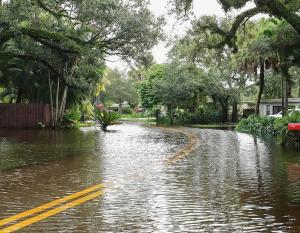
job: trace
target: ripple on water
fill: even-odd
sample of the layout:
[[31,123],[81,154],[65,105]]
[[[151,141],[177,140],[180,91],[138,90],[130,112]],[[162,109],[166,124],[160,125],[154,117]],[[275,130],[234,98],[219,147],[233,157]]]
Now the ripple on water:
[[6,138],[0,140],[0,153],[10,160],[21,160],[26,164],[36,162],[34,166],[25,166],[1,172],[0,183],[0,217],[9,216],[61,196],[73,193],[97,183],[112,182],[111,187],[102,197],[48,219],[46,230],[44,222],[38,223],[24,230],[24,232],[83,232],[232,232],[298,232],[300,225],[299,176],[295,175],[298,171],[299,155],[293,152],[280,151],[277,147],[251,136],[230,131],[188,129],[199,138],[199,146],[190,156],[174,164],[166,164],[166,159],[170,157],[188,141],[182,134],[129,124],[111,126],[112,132],[104,133],[91,127],[80,131],[34,134],[18,134],[14,139]]

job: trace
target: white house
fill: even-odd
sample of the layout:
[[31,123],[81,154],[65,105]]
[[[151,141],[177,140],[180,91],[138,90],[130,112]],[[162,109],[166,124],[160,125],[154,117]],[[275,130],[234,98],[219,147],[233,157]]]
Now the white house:
[[[263,116],[274,115],[278,113],[282,110],[282,100],[280,99],[270,99],[266,100],[262,100],[260,104],[260,116]],[[289,98],[289,109],[291,109],[300,108],[300,98]]]

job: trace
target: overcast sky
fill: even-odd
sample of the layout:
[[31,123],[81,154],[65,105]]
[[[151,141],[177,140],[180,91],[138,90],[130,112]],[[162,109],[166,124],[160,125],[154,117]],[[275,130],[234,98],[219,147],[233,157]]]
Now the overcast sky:
[[[186,30],[190,25],[187,23],[179,22],[173,17],[167,15],[168,11],[167,0],[150,0],[151,4],[150,8],[156,16],[166,15],[167,21],[167,25],[163,28],[167,36],[173,38],[177,35],[183,35]],[[203,15],[212,15],[225,16],[224,12],[221,7],[217,2],[217,0],[197,0],[194,4],[194,13],[197,18]],[[157,63],[163,63],[167,61],[167,55],[168,49],[165,42],[161,42],[153,48],[153,55]],[[112,57],[108,59],[116,62],[107,62],[107,65],[113,68],[117,68],[122,69],[126,68],[126,64],[125,64],[116,57]]]

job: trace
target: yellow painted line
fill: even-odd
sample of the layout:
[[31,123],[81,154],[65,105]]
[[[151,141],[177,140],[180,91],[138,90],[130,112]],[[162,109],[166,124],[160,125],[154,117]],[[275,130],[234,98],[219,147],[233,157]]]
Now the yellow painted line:
[[179,128],[176,129],[167,127],[155,127],[161,129],[175,132],[184,134],[187,137],[188,141],[187,145],[186,145],[172,156],[168,158],[166,162],[169,164],[173,164],[181,160],[186,157],[195,149],[199,142],[196,135],[195,135],[190,132],[188,132]]
[[35,208],[18,214],[4,219],[2,220],[0,220],[0,226],[2,226],[12,222],[20,219],[34,214],[42,211],[48,209],[57,205],[76,198],[101,188],[105,187],[105,184],[99,184],[89,188],[76,193],[70,195],[53,201],[40,206]]
[[28,219],[13,225],[1,230],[0,229],[0,233],[8,233],[16,231],[35,223],[52,216],[57,214],[63,211],[86,202],[90,200],[100,196],[104,194],[104,190],[101,190],[84,197],[75,200],[66,204],[53,209]]
[[176,153],[171,157],[167,159],[167,163],[169,164],[173,164],[181,160],[186,157],[192,152],[193,152],[196,147],[198,143],[198,140],[195,135],[189,134],[185,132],[179,131],[181,132],[187,136],[189,141],[187,145]]

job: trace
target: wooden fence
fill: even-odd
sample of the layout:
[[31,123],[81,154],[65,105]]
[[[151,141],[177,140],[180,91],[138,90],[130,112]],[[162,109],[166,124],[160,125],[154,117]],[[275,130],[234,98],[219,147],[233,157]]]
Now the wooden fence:
[[48,127],[51,125],[51,114],[50,105],[46,104],[0,104],[0,128],[37,128],[40,122],[41,123]]

